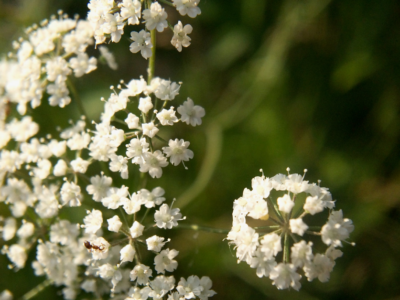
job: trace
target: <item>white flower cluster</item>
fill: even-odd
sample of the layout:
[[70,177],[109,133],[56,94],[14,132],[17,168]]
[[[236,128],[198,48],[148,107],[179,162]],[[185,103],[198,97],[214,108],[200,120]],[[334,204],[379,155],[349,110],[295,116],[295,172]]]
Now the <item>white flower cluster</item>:
[[[131,38],[132,42],[130,48],[131,53],[140,53],[146,59],[152,56],[153,43],[151,38],[150,31],[155,30],[159,32],[163,32],[165,28],[170,27],[173,32],[173,37],[171,43],[180,53],[183,47],[189,47],[191,39],[188,35],[192,32],[193,28],[190,24],[184,26],[180,20],[174,27],[168,23],[167,19],[168,15],[164,8],[156,1],[152,2],[148,1],[130,0],[124,0],[117,3],[113,0],[91,0],[87,7],[89,7],[88,20],[92,26],[97,45],[106,42],[108,37],[115,43],[119,42],[124,32],[125,25],[139,25],[142,17],[142,23],[145,24],[145,29],[131,32]],[[187,15],[193,19],[202,12],[198,6],[200,0],[172,0],[171,6],[175,6],[179,13],[183,16]]]
[[[173,272],[177,267],[177,250],[163,247],[171,240],[153,234],[145,238],[146,233],[157,228],[164,230],[178,226],[178,222],[185,219],[179,209],[165,203],[164,191],[160,186],[148,191],[143,184],[134,192],[128,192],[134,188],[123,185],[113,186],[113,178],[96,172],[96,163],[109,162],[106,172],[118,172],[123,179],[129,179],[130,162],[139,166],[137,177],[146,178],[138,172],[147,173],[154,178],[162,177],[162,169],[170,163],[176,166],[193,158],[194,154],[189,148],[190,143],[182,139],[171,139],[162,147],[153,142],[162,126],[171,126],[180,121],[193,126],[200,125],[206,112],[189,98],[176,108],[169,105],[179,93],[181,84],[155,77],[147,82],[142,78],[118,86],[119,92],[114,91],[105,101],[100,123],[89,129],[85,117],[60,131],[59,138],[54,138],[38,125],[30,115],[15,118],[14,107],[22,115],[27,114],[27,104],[34,108],[40,105],[43,94],[48,93],[50,105],[64,107],[71,102],[67,85],[68,76],[79,77],[96,69],[97,59],[84,52],[93,42],[94,33],[98,42],[100,31],[116,42],[123,32],[118,22],[120,17],[130,24],[138,24],[141,13],[149,30],[163,27],[163,10],[154,3],[142,13],[140,1],[125,0],[116,7],[113,0],[91,1],[89,5],[98,14],[106,13],[98,19],[101,29],[94,30],[89,22],[69,19],[61,13],[59,19],[53,18],[27,30],[28,39],[13,43],[17,51],[9,55],[10,59],[0,61],[0,203],[10,207],[11,217],[0,217],[0,234],[5,243],[1,252],[6,255],[11,263],[10,268],[21,269],[27,265],[29,251],[36,248],[36,259],[31,263],[36,276],[46,276],[54,285],[62,287],[64,299],[75,299],[82,290],[99,298],[107,294],[118,299],[207,299],[215,294],[210,278],[193,275],[178,281],[172,276],[167,276],[165,272]],[[83,202],[90,206],[91,199],[103,205],[103,209],[88,211],[80,225],[58,217],[64,206],[79,207]],[[198,2],[188,1],[177,8],[184,14],[199,15]],[[112,69],[116,67],[115,60],[105,47],[98,48]],[[1,299],[12,299],[12,294],[7,289],[0,294]],[[121,15],[106,14],[111,10],[118,9]],[[181,40],[183,46],[189,46],[187,42]],[[154,208],[153,219],[149,212]],[[103,214],[109,218],[103,221]]]
[[[34,108],[38,107],[45,92],[49,95],[48,101],[50,105],[64,107],[71,102],[66,82],[68,77],[72,74],[77,78],[89,73],[97,68],[97,58],[88,56],[86,52],[87,47],[93,44],[93,31],[89,22],[84,20],[70,19],[60,13],[60,18],[52,17],[49,21],[44,19],[41,26],[34,25],[26,30],[27,35],[26,39],[21,38],[13,44],[16,51],[9,53],[9,58],[0,60],[0,122],[5,119],[4,111],[6,103],[17,103],[17,110],[23,116],[26,112],[28,103]],[[4,130],[3,126],[0,126],[0,144],[4,144]]]
[[[354,227],[350,219],[343,219],[342,211],[333,211],[335,204],[328,189],[307,181],[299,174],[279,174],[271,178],[263,176],[252,178],[252,190],[245,189],[242,197],[234,201],[233,214],[233,224],[227,238],[235,245],[238,262],[245,261],[252,268],[256,268],[257,277],[269,277],[278,289],[292,288],[298,291],[301,287],[300,280],[302,276],[298,273],[298,269],[302,269],[309,282],[316,278],[323,282],[328,281],[332,270],[335,264],[335,259],[342,256],[342,251],[336,248],[342,246],[342,242],[347,240]],[[308,234],[312,237],[319,236],[327,247],[325,253],[313,253],[313,242],[302,239]],[[329,209],[329,216],[325,226],[312,226],[312,216],[325,210]],[[265,226],[261,226],[254,228],[248,225],[247,217],[265,222]],[[284,192],[282,196],[278,197],[278,193]],[[276,197],[276,201],[272,196]]]
[[[140,166],[140,172],[149,173],[152,178],[159,178],[162,174],[162,168],[168,165],[167,157],[171,164],[176,166],[192,158],[194,154],[189,148],[190,143],[181,139],[170,139],[168,145],[159,150],[155,150],[151,141],[158,134],[160,126],[171,126],[180,121],[193,126],[200,125],[205,112],[203,108],[194,104],[189,97],[177,110],[181,117],[179,120],[173,106],[166,108],[168,102],[173,100],[179,92],[180,84],[156,77],[148,85],[144,79],[132,80],[123,88],[118,93],[114,91],[104,105],[105,109],[102,115],[102,122],[96,125],[96,131],[88,148],[93,159],[101,161],[110,161],[110,170],[114,172],[120,172],[122,178],[128,179],[128,161]],[[126,111],[129,103],[134,101],[129,98],[138,99],[138,115],[131,112],[125,114],[124,119],[121,123],[125,123],[128,131],[118,129],[110,124],[116,117],[116,113],[120,111]],[[115,154],[119,147],[126,139],[130,140],[126,147],[126,156]],[[162,100],[160,107],[161,111],[157,111],[156,104]],[[153,104],[152,96],[155,100]]]

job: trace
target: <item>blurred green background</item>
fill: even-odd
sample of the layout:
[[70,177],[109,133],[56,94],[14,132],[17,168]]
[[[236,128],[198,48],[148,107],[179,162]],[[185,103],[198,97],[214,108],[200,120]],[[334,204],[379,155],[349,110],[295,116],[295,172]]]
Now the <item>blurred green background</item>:
[[[230,229],[233,199],[237,199],[262,167],[267,178],[282,172],[289,166],[292,173],[303,173],[304,167],[309,170],[306,179],[312,182],[322,179],[322,186],[330,188],[338,209],[343,209],[344,216],[353,219],[355,230],[350,237],[358,246],[343,245],[344,256],[338,259],[329,283],[308,282],[303,278],[301,291],[277,291],[268,278],[259,279],[245,263],[236,264],[234,252],[223,239],[225,235],[184,230],[175,233],[170,247],[180,250],[178,274],[186,277],[193,274],[210,276],[217,294],[214,299],[400,299],[400,138],[399,110],[400,103],[400,2],[393,0],[378,1],[362,0],[343,1],[309,0],[265,1],[261,0],[201,0],[202,14],[195,19],[181,16],[171,8],[167,8],[170,22],[190,23],[194,27],[191,46],[179,53],[170,45],[171,31],[157,35],[156,76],[184,82],[176,106],[189,96],[198,104],[204,106],[207,114],[201,127],[190,128],[181,124],[160,133],[165,138],[183,138],[191,142],[195,157],[188,165],[188,172],[182,167],[166,167],[162,179],[150,181],[149,186],[164,186],[168,199],[177,198],[176,207],[181,206],[188,223]],[[23,34],[22,28],[38,22],[61,9],[71,15],[87,16],[87,2],[83,0],[0,0],[0,53],[11,51],[11,42]],[[99,100],[100,96],[109,97],[109,85],[117,85],[120,79],[129,80],[145,73],[147,63],[141,56],[129,53],[128,33],[119,44],[110,44],[109,49],[116,54],[119,70],[114,72],[101,65],[97,71],[75,81],[90,117],[97,120],[103,106]],[[43,280],[33,276],[29,267],[17,273],[6,270],[7,258],[0,256],[0,291],[9,287],[17,298]],[[41,126],[52,128],[80,115],[73,102],[66,110],[51,110],[45,105],[35,112]],[[57,292],[56,288],[49,288],[35,299],[52,299]],[[127,27],[125,33],[135,29]]]

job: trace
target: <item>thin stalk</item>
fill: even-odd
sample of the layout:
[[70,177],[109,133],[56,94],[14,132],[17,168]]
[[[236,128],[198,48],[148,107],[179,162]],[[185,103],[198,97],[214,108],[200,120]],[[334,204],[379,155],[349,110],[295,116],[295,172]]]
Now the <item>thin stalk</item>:
[[150,84],[152,79],[153,79],[155,70],[155,65],[156,47],[156,30],[154,29],[150,31],[151,36],[152,50],[152,55],[149,59],[148,72],[148,77],[147,81],[149,85]]
[[221,229],[208,227],[201,226],[194,224],[190,225],[186,224],[180,224],[176,227],[173,228],[182,229],[188,229],[196,231],[201,231],[213,233],[227,234],[230,230],[225,229]]
[[284,263],[288,263],[289,261],[289,240],[288,235],[289,237],[288,233],[285,233],[284,238],[284,255],[283,259]]
[[171,2],[164,0],[159,0],[159,2],[163,3],[170,6],[174,7],[174,6]]
[[24,295],[21,298],[21,300],[28,300],[34,297],[42,291],[47,287],[52,284],[53,281],[49,279],[47,279],[29,291]]
[[278,217],[282,223],[284,223],[284,219],[276,204],[272,199],[271,197],[268,197],[267,200],[271,205],[274,210],[275,213]]
[[257,230],[260,229],[278,229],[282,227],[279,225],[272,225],[270,226],[263,226],[259,227],[255,227],[253,228]]
[[150,210],[150,208],[147,208],[147,209],[140,222],[142,224],[145,218]]

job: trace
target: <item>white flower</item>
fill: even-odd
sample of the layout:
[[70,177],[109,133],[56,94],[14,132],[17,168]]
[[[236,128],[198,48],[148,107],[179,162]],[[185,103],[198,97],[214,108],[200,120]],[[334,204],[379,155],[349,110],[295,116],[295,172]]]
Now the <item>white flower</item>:
[[133,129],[140,128],[139,123],[139,117],[131,113],[130,112],[125,120],[125,121],[127,124],[129,129]]
[[277,199],[278,207],[279,205],[279,210],[283,212],[289,214],[292,209],[294,205],[294,202],[293,202],[288,194],[286,194],[282,197],[280,197]]
[[126,186],[122,186],[120,189],[116,188],[112,188],[108,189],[106,198],[101,199],[102,204],[106,207],[110,209],[116,209],[120,206],[124,204],[129,199],[125,198],[128,196],[128,189]]
[[326,282],[329,280],[331,271],[332,271],[335,264],[336,263],[324,255],[318,254],[317,253],[312,262],[313,263],[309,263],[304,266],[304,271],[308,281],[312,281],[314,278],[318,277],[318,279],[322,282]]
[[187,15],[192,18],[195,18],[196,16],[201,14],[201,10],[198,6],[200,0],[172,0],[173,3],[176,8],[182,16]]
[[276,233],[269,233],[271,234],[266,234],[261,241],[261,250],[265,255],[267,259],[269,259],[278,254],[278,252],[282,251],[281,239],[280,235],[279,237]]
[[199,277],[193,275],[188,277],[187,281],[183,278],[179,281],[177,286],[176,288],[178,291],[180,295],[184,296],[185,299],[190,299],[195,298],[200,295],[204,288],[201,286]]
[[164,238],[163,237],[159,237],[155,235],[147,239],[146,240],[147,247],[149,251],[151,251],[160,252],[161,248],[165,245],[167,241],[164,242]]
[[153,108],[153,103],[152,105],[151,97],[147,96],[148,97],[140,98],[139,101],[139,107],[138,105],[139,110],[146,114],[147,114],[149,110]]
[[320,212],[323,211],[324,208],[323,201],[320,200],[317,196],[313,197],[312,196],[308,196],[306,199],[306,201],[303,207],[305,211],[309,212],[311,215],[315,215],[315,214]]
[[126,246],[121,249],[120,254],[120,260],[121,260],[120,264],[122,264],[124,262],[132,262],[134,258],[136,252],[132,245],[128,244]]
[[132,53],[136,53],[140,51],[142,56],[146,59],[152,56],[152,51],[153,45],[152,45],[150,33],[144,30],[142,30],[139,32],[132,31],[131,34],[131,40],[133,41],[130,46],[130,50]]
[[127,145],[127,149],[126,154],[128,158],[132,158],[132,163],[137,164],[141,164],[139,163],[143,162],[143,157],[142,159],[143,154],[147,153],[149,149],[149,145],[146,140],[145,138],[137,139],[139,138],[133,138],[135,139],[131,139],[130,143]]
[[18,229],[17,234],[20,238],[24,238],[22,239],[28,238],[33,235],[35,228],[34,224],[30,222],[23,222],[22,226]]
[[267,258],[264,253],[258,250],[257,250],[254,257],[251,258],[250,265],[251,268],[257,268],[256,273],[256,275],[260,278],[264,277],[268,277],[273,268],[275,267],[277,263],[276,263],[275,259],[267,259]]
[[145,189],[141,189],[138,193],[140,200],[140,202],[146,206],[148,208],[154,207],[156,205],[160,205],[165,201],[165,197],[162,196],[165,194],[165,190],[160,187],[155,187],[150,193],[149,191]]
[[152,138],[158,133],[159,129],[155,126],[154,122],[148,122],[150,123],[146,123],[142,124],[142,128],[143,134],[148,136],[148,137]]
[[97,59],[94,57],[89,58],[87,54],[85,53],[78,53],[78,56],[70,59],[69,63],[74,72],[75,77],[80,77],[91,72],[97,68]]
[[141,207],[141,203],[142,204],[137,193],[133,193],[128,200],[124,203],[123,207],[125,211],[128,215],[131,215],[139,211]]
[[157,98],[161,99],[162,100],[173,100],[179,93],[180,88],[181,86],[175,82],[171,82],[170,80],[166,80],[157,78],[154,78],[151,83],[156,82],[158,83],[156,88],[154,92]]
[[180,53],[182,50],[182,46],[187,48],[190,44],[191,38],[187,35],[192,32],[193,28],[190,24],[188,24],[183,27],[183,26],[180,20],[174,27],[174,31],[173,29],[174,34],[172,40],[171,39],[171,43]]
[[141,16],[141,2],[138,0],[123,0],[122,6],[121,9],[121,15],[124,19],[128,19],[128,24],[131,25],[135,25],[139,24],[139,20]]
[[238,263],[240,261],[245,261],[250,262],[255,253],[256,249],[259,244],[258,238],[259,236],[254,229],[250,227],[246,224],[243,224],[240,230],[237,234],[234,242],[237,248],[236,253],[238,259]]
[[62,57],[58,56],[48,61],[46,64],[47,79],[50,81],[55,81],[59,78],[64,81],[65,81],[67,76],[71,73],[71,69],[68,66],[68,64]]
[[161,32],[165,29],[164,28],[168,27],[168,24],[166,20],[167,18],[167,14],[160,4],[157,2],[153,2],[150,7],[150,9],[147,9],[143,11],[143,15],[144,23],[146,23],[146,29],[150,30],[157,29],[157,31]]
[[101,227],[103,222],[102,213],[100,210],[97,210],[93,209],[91,213],[90,213],[84,218],[85,228],[85,233],[90,234],[96,234],[96,233]]
[[177,166],[182,161],[188,161],[188,160],[193,158],[194,155],[192,150],[188,149],[187,149],[190,144],[191,143],[186,141],[186,142],[182,139],[180,140],[177,139],[173,140],[169,140],[169,147],[164,147],[162,148],[167,157],[170,157],[170,160],[171,164]]
[[66,163],[63,159],[60,159],[56,164],[54,167],[53,172],[54,175],[57,176],[64,176],[66,173],[68,167]]
[[12,239],[15,235],[17,228],[17,223],[15,218],[10,217],[5,219],[4,224],[2,230],[2,237],[4,241],[8,241]]
[[163,109],[161,112],[157,113],[156,117],[158,118],[161,124],[165,126],[167,125],[172,126],[174,122],[175,123],[179,121],[177,117],[175,116],[175,112],[173,107],[169,107],[171,108],[169,110]]
[[291,248],[291,258],[292,264],[296,267],[302,267],[307,264],[311,262],[313,258],[312,247],[312,242],[307,243],[303,240],[299,242],[294,244]]
[[201,118],[205,116],[205,109],[200,106],[194,105],[193,100],[189,98],[182,104],[184,105],[179,106],[177,110],[180,115],[181,113],[181,121],[191,125],[194,126],[203,124]]
[[200,300],[208,300],[208,298],[213,296],[217,293],[213,290],[211,290],[212,284],[212,283],[211,279],[207,276],[203,276],[200,280],[200,284],[203,288],[203,289],[200,295],[198,296]]
[[165,270],[170,272],[174,271],[177,267],[178,265],[177,261],[173,260],[178,254],[179,252],[176,250],[172,249],[172,250],[167,249],[162,251],[155,257],[154,261],[156,272],[164,274]]
[[26,249],[20,245],[16,244],[12,244],[7,251],[7,255],[10,260],[18,269],[22,269],[25,265],[26,259],[27,261],[27,256]]
[[157,227],[166,229],[170,229],[178,225],[178,221],[183,220],[179,208],[170,209],[168,205],[166,204],[162,204],[164,205],[161,205],[160,209],[155,212],[154,216]]
[[75,206],[80,206],[82,198],[80,186],[79,186],[72,182],[65,182],[61,188],[61,191],[60,191],[62,203],[63,205],[70,204],[68,205],[72,207]]
[[130,235],[131,233],[132,238],[136,238],[142,235],[144,228],[144,226],[139,223],[140,222],[135,221],[129,230],[130,230]]
[[294,265],[290,264],[280,263],[272,270],[269,277],[273,282],[272,284],[276,286],[279,289],[286,289],[290,287],[298,291],[300,289],[301,285],[299,281],[301,277],[297,272],[296,274],[296,269]]
[[137,283],[141,285],[146,285],[149,281],[149,276],[150,278],[152,274],[152,270],[147,266],[142,264],[139,264],[134,267],[134,268],[130,273],[130,280],[133,281],[137,280]]
[[71,166],[74,172],[81,173],[86,173],[87,167],[89,166],[90,162],[82,159],[83,158],[78,157],[78,158],[72,161],[71,162]]
[[122,221],[121,223],[120,219],[118,215],[115,215],[115,216],[109,219],[107,219],[108,225],[108,230],[114,232],[118,232],[121,226],[122,226]]
[[153,178],[160,178],[162,175],[162,167],[166,167],[168,164],[167,160],[163,155],[161,151],[158,150],[153,153],[147,152],[142,155],[143,159],[139,161],[140,167],[139,171],[145,173],[145,172],[149,172],[150,176]]
[[120,172],[123,179],[128,179],[128,167],[127,162],[128,164],[128,158],[118,155],[118,156],[114,154],[110,155],[110,170],[113,172]]
[[112,183],[112,179],[113,178],[102,175],[103,176],[96,175],[96,176],[90,178],[91,184],[86,187],[88,194],[93,195],[93,199],[97,202],[99,202],[102,198],[106,197],[108,190],[110,187]]
[[154,280],[150,282],[150,286],[152,290],[149,294],[149,297],[151,297],[154,299],[159,299],[164,297],[168,292],[174,288],[175,280],[176,279],[172,276],[166,277],[162,275],[161,276],[157,276]]
[[289,222],[290,230],[294,233],[299,234],[297,235],[303,236],[305,231],[309,228],[308,227],[303,221],[301,218],[297,218],[299,219],[291,219]]

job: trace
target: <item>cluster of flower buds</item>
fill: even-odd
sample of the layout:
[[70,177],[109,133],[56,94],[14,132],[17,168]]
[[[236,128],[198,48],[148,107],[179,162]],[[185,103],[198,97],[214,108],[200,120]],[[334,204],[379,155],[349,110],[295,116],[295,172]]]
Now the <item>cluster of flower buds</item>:
[[[167,20],[168,15],[164,8],[156,1],[124,0],[118,3],[113,0],[91,0],[87,7],[89,7],[88,20],[92,26],[97,44],[101,44],[107,41],[108,38],[115,43],[119,42],[124,32],[125,25],[136,25],[145,24],[145,29],[131,32],[131,38],[132,42],[129,50],[134,53],[140,52],[143,57],[147,59],[152,56],[152,50],[154,41],[151,37],[150,31],[155,30],[159,32],[163,32],[165,28],[170,27],[173,32],[171,43],[180,53],[183,47],[188,47],[191,40],[189,36],[193,29],[190,23],[184,26],[180,20],[174,27]],[[175,7],[182,16],[188,15],[189,17],[194,18],[202,12],[198,6],[200,0],[173,0],[169,3],[167,0],[162,2]]]
[[[335,264],[335,259],[342,256],[343,252],[336,247],[342,247],[342,242],[347,240],[354,227],[350,219],[343,219],[342,211],[333,211],[335,204],[328,189],[304,180],[304,175],[294,174],[279,174],[271,178],[263,176],[252,178],[252,190],[245,189],[242,197],[234,201],[233,214],[233,226],[227,237],[235,246],[238,262],[245,261],[252,268],[256,268],[257,277],[269,277],[278,289],[286,289],[290,287],[296,290],[300,289],[301,285],[299,281],[302,276],[298,273],[298,269],[302,269],[309,282],[316,278],[323,282],[328,281],[332,270]],[[313,253],[313,242],[304,240],[305,235],[314,238],[318,235],[327,247],[325,253]],[[312,216],[325,210],[329,209],[328,221],[322,226],[314,225]],[[252,223],[256,222],[257,227],[248,226],[248,222]],[[253,221],[247,220],[249,216]]]

